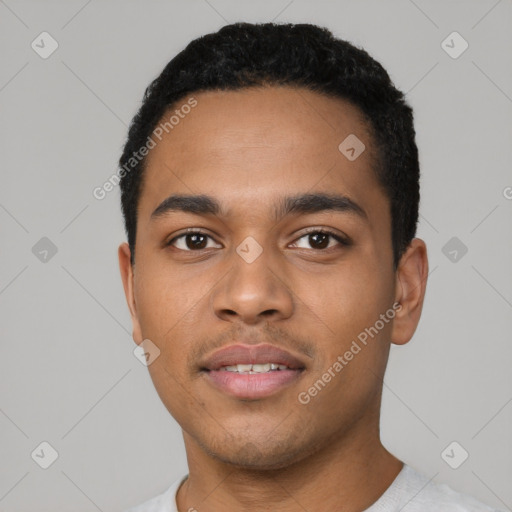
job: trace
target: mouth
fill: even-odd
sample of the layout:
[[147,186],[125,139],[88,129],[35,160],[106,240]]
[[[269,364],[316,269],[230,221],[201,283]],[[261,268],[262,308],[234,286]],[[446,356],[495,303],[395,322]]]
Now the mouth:
[[238,344],[227,347],[216,352],[201,365],[200,369],[207,383],[223,393],[236,398],[248,400],[255,400],[275,395],[291,385],[301,377],[306,368],[305,364],[297,357],[288,352],[271,345],[242,345]]
[[275,363],[265,363],[261,364],[242,364],[223,366],[218,369],[218,371],[227,371],[236,373],[241,374],[245,374],[249,375],[254,374],[259,374],[271,372],[275,371],[279,371],[292,370],[287,365]]

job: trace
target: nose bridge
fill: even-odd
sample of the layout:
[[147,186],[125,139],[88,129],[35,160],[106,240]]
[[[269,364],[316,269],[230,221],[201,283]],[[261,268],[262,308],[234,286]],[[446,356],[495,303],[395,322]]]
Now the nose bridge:
[[291,315],[293,308],[292,296],[284,283],[284,279],[279,279],[276,263],[268,238],[263,236],[258,236],[259,241],[253,236],[247,236],[233,251],[230,261],[231,270],[219,284],[213,295],[213,306],[215,314],[225,320],[239,318],[248,323],[253,323],[264,317],[268,319],[269,315],[282,319]]

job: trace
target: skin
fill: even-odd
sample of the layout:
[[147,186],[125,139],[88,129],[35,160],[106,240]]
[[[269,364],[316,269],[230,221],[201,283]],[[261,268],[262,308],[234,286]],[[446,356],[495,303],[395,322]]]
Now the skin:
[[[149,153],[138,211],[134,268],[130,264],[130,249],[124,242],[118,250],[122,278],[133,325],[133,340],[138,344],[149,338],[162,352],[148,368],[159,397],[183,429],[190,475],[177,493],[179,511],[247,510],[308,511],[340,510],[354,512],[366,509],[387,489],[404,465],[380,443],[379,424],[382,383],[391,343],[404,344],[410,340],[420,319],[428,271],[426,244],[415,237],[403,255],[397,270],[393,268],[390,205],[372,170],[375,163],[372,138],[358,109],[349,103],[300,88],[270,87],[223,92],[194,93],[198,105]],[[200,358],[241,339],[274,344],[305,360],[307,367],[296,382],[270,397],[256,400],[233,399],[209,385],[198,367]],[[366,218],[349,211],[325,211],[274,218],[274,207],[283,196],[318,192],[345,195],[366,211]],[[308,390],[365,329],[374,324],[397,301],[402,308],[322,390],[305,405],[297,401],[298,394]],[[206,194],[220,202],[227,215],[201,215],[176,210],[153,220],[150,213],[170,194]],[[367,148],[355,161],[349,161],[337,147],[350,134],[355,134]],[[163,244],[189,228],[200,229],[210,236],[199,250],[182,238],[166,248]],[[352,239],[348,247],[329,237],[323,246],[304,233],[307,228],[324,228]],[[249,265],[235,250],[247,236],[252,236],[264,251]]]

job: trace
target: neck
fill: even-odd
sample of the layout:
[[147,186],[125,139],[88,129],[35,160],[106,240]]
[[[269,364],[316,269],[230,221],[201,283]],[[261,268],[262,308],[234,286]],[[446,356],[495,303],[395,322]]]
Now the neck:
[[236,467],[217,460],[204,452],[191,437],[184,433],[189,469],[189,477],[178,491],[177,500],[179,512],[198,509],[205,512],[222,510],[226,512],[271,510],[277,512],[332,510],[341,510],[345,512],[359,512],[371,506],[388,488],[403,467],[403,463],[387,451],[381,443],[377,427],[367,432],[350,433],[328,443],[320,450],[284,468],[275,470],[258,470]]

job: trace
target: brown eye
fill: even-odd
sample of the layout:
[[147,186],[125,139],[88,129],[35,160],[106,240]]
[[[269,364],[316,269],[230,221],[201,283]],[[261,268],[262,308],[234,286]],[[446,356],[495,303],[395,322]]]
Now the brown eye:
[[328,235],[324,233],[315,233],[307,235],[309,236],[309,240],[308,240],[311,246],[315,249],[324,249],[329,246],[329,241],[330,235]]
[[[349,241],[337,234],[329,231],[321,230],[315,230],[305,234],[298,239],[293,245],[297,247],[316,250],[322,250],[329,249],[337,245],[341,246],[345,246],[349,245]],[[306,240],[305,245],[299,245],[300,240]],[[309,247],[305,246],[309,244]]]
[[192,250],[197,249],[204,249],[207,244],[207,236],[200,234],[187,234],[185,237],[185,244],[187,248]]
[[[189,231],[191,232],[184,233],[176,237],[169,241],[167,245],[172,246],[180,250],[187,251],[197,251],[209,248],[208,245],[209,240],[214,241],[212,237],[202,232],[198,231]],[[222,246],[218,245],[215,247],[219,248]]]

